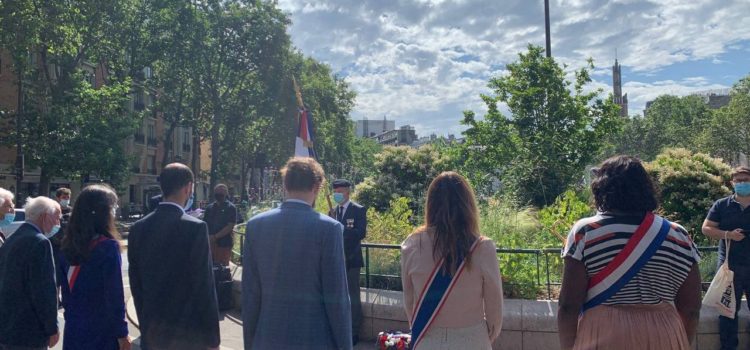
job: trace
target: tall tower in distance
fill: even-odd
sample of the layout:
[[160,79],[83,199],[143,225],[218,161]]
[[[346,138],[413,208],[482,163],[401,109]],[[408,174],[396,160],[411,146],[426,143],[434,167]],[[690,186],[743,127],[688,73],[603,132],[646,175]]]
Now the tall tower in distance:
[[613,86],[614,90],[613,97],[614,103],[618,104],[621,107],[620,114],[623,117],[628,117],[628,101],[627,94],[623,95],[622,92],[622,84],[621,67],[618,62],[617,57],[613,67]]

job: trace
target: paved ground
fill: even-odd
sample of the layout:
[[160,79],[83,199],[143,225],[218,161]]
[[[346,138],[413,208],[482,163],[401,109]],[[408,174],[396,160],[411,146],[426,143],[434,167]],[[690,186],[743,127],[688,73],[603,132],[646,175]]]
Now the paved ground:
[[[243,350],[242,329],[242,323],[240,313],[237,309],[223,313],[220,322],[220,329],[222,342],[221,347],[222,350]],[[123,267],[123,276],[125,291],[125,296],[128,301],[131,296],[128,275],[128,269],[127,256],[124,251],[122,255]],[[131,337],[135,340],[133,350],[140,350],[139,343],[139,338],[140,334],[137,328],[133,324],[129,322],[129,328]],[[358,344],[355,349],[360,350],[369,349],[373,349],[374,345],[370,341]],[[59,310],[58,317],[61,334],[64,327],[63,310]],[[61,350],[63,340],[61,336],[61,341],[52,349],[57,350]]]

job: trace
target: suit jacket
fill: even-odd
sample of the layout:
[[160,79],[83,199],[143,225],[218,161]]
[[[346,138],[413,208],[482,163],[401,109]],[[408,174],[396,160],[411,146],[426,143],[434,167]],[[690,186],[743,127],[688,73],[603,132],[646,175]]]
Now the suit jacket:
[[[344,248],[346,259],[346,265],[347,269],[352,268],[359,268],[364,267],[364,261],[361,246],[361,242],[366,236],[367,225],[366,208],[356,202],[350,201],[342,219],[338,221],[344,226]],[[336,217],[336,213],[337,207],[333,207],[331,217]],[[353,225],[347,225],[348,220],[353,220]]]
[[57,296],[54,265],[51,244],[36,227],[24,222],[0,249],[0,344],[31,348],[46,347],[51,336],[58,332],[57,319]]
[[184,213],[183,209],[169,203],[161,203],[154,212],[135,223],[130,230],[128,251],[130,284],[140,325],[143,349],[203,349],[220,345],[218,309],[206,223]]
[[307,204],[287,201],[279,208],[255,216],[247,223],[246,230],[247,239],[244,248],[242,286],[242,311],[245,349],[348,349],[352,349],[352,334],[351,317],[343,250],[342,225],[329,217],[316,212]]

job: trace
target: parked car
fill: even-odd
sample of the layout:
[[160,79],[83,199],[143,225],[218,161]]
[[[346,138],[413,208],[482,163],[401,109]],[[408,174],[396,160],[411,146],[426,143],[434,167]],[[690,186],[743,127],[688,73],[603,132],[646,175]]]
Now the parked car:
[[3,231],[6,237],[7,238],[8,238],[22,225],[25,220],[25,210],[23,209],[16,209],[15,212],[15,217],[14,222],[7,226],[3,228]]

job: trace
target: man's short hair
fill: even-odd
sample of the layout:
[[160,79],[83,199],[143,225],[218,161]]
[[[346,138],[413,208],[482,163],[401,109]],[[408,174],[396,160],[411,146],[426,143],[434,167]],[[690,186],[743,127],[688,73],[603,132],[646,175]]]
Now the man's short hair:
[[71,195],[71,190],[67,188],[61,187],[56,190],[56,197],[59,198],[67,194],[67,195]]
[[324,180],[325,174],[320,164],[312,158],[302,157],[294,157],[288,161],[281,171],[283,178],[284,186],[287,191],[298,192],[308,192],[320,187]]
[[731,175],[731,179],[734,179],[736,175],[743,174],[750,175],[750,167],[744,166],[740,166],[733,169]]
[[4,205],[6,200],[7,201],[13,201],[14,199],[14,194],[11,192],[3,188],[0,188],[0,206]]
[[214,191],[216,191],[218,189],[223,188],[228,195],[228,186],[224,184],[220,183],[214,187]]
[[59,203],[47,197],[40,196],[33,198],[32,197],[28,198],[24,207],[26,221],[35,222],[44,214],[54,215],[56,210],[61,210]]
[[192,170],[182,163],[170,163],[162,171],[159,177],[160,186],[162,191],[163,197],[168,197],[173,195],[190,183],[194,181],[194,176]]

